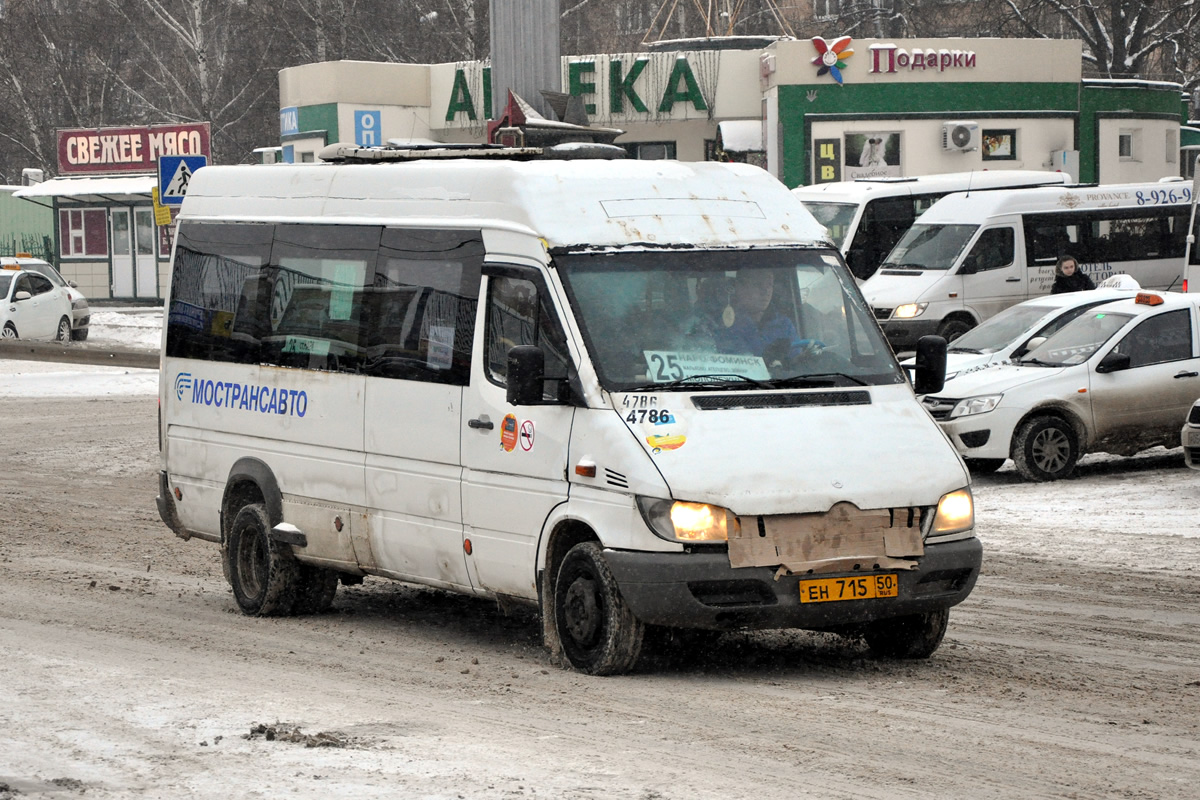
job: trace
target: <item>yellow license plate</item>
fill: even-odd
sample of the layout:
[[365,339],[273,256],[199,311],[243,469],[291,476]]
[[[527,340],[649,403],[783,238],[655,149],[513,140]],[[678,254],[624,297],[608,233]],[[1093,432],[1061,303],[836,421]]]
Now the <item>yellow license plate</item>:
[[850,577],[804,580],[799,583],[801,603],[812,603],[857,600],[894,597],[898,596],[898,578],[896,574],[877,574]]

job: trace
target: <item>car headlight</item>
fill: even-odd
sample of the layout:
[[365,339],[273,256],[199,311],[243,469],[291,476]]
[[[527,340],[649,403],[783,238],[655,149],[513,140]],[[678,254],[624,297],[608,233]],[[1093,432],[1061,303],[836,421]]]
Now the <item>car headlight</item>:
[[652,532],[664,539],[675,542],[727,541],[731,532],[736,533],[740,530],[740,523],[736,515],[727,509],[714,505],[645,497],[637,497],[637,503],[640,513]]
[[996,394],[972,397],[962,400],[952,409],[949,415],[950,419],[989,412],[997,407],[1004,394]]
[[899,305],[893,310],[893,318],[902,319],[908,319],[916,317],[922,314],[928,306],[928,303],[911,303]]
[[969,488],[963,488],[944,495],[939,501],[934,521],[930,535],[935,536],[956,533],[969,530],[974,528],[973,498]]

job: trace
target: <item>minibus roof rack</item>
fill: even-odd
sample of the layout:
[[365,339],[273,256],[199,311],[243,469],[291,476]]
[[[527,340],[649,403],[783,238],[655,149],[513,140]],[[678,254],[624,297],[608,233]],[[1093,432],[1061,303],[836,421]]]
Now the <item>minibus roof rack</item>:
[[512,147],[496,144],[476,143],[394,144],[366,147],[350,143],[334,143],[323,148],[317,155],[322,161],[340,163],[371,163],[404,162],[445,159],[494,159],[523,161],[539,159],[571,160],[578,159],[598,159],[609,160],[626,158],[625,148],[614,145],[591,142],[567,142],[546,147]]

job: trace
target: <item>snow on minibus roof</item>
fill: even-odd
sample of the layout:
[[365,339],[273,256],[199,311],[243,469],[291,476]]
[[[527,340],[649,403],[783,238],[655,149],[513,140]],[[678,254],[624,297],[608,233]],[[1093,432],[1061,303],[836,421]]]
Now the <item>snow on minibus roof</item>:
[[791,191],[801,199],[819,202],[862,202],[872,197],[905,196],[912,194],[963,191],[969,189],[987,189],[1069,183],[1069,176],[1062,172],[1027,170],[980,170],[974,171],[907,177],[867,178],[798,187]]
[[1180,179],[1145,183],[1074,186],[1053,186],[971,193],[961,192],[950,194],[938,201],[922,215],[917,224],[979,224],[989,218],[1000,215],[1046,212],[1066,212],[1118,207],[1143,208],[1172,204],[1171,197],[1174,192],[1175,203],[1185,205],[1189,202],[1190,183]]
[[750,165],[703,162],[616,160],[519,161],[454,159],[411,163],[212,166],[194,172],[179,218],[230,221],[338,221],[363,224],[399,224],[519,230],[545,239],[551,248],[658,246],[746,247],[828,243],[828,234],[783,184],[762,169]]

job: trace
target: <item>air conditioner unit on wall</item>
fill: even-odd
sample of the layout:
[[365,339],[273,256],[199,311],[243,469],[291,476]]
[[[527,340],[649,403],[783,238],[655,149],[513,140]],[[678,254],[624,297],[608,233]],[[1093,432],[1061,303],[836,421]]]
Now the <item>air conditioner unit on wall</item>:
[[978,124],[973,122],[960,122],[944,122],[942,129],[942,148],[946,151],[971,151],[979,149],[981,136]]

